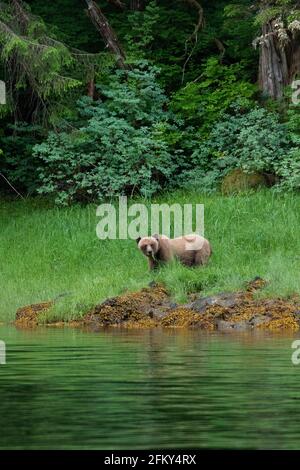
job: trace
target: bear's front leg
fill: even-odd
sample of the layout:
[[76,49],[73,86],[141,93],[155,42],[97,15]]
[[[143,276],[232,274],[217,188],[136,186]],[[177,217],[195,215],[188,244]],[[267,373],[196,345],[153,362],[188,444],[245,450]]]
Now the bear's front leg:
[[153,270],[157,269],[158,265],[157,261],[151,257],[149,257],[148,260],[149,267],[149,271],[153,271]]

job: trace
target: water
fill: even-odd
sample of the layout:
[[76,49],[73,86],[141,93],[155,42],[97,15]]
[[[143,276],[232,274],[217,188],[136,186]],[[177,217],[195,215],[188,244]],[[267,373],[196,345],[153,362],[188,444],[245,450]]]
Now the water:
[[109,449],[208,448],[259,448],[300,449],[300,397],[299,386],[300,366],[293,366],[291,360],[291,343],[295,336],[271,336],[220,334],[207,334],[195,331],[154,330],[134,331],[107,330],[99,333],[91,333],[73,329],[43,328],[31,331],[23,331],[10,327],[0,327],[0,339],[7,343],[7,364],[0,366],[0,414],[1,420],[0,449]]

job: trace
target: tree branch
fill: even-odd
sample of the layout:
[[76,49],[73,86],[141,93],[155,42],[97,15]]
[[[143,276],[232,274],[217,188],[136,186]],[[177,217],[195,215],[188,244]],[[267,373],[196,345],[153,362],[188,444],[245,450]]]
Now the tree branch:
[[189,38],[188,40],[192,40],[192,39],[197,37],[198,32],[204,27],[204,12],[202,7],[197,0],[182,0],[184,1],[197,10],[198,14],[198,20],[193,32]]
[[127,8],[126,7],[124,3],[119,0],[107,0],[110,4],[114,5],[123,10]]
[[[194,52],[198,39],[198,35],[199,31],[203,28],[205,23],[204,20],[204,12],[202,7],[198,2],[197,0],[182,0],[197,10],[198,14],[198,20],[195,26],[193,33],[189,36],[185,42],[185,55],[186,59],[183,66],[182,73],[182,83],[184,82],[185,72],[187,66]],[[194,44],[190,52],[189,54],[188,52],[188,43],[192,41],[194,41]]]
[[129,68],[126,63],[126,59],[125,54],[122,48],[114,31],[103,13],[97,4],[92,0],[85,0],[87,4],[88,8],[88,15],[96,28],[100,33],[105,43],[107,48],[116,56],[117,63],[119,67],[125,70]]

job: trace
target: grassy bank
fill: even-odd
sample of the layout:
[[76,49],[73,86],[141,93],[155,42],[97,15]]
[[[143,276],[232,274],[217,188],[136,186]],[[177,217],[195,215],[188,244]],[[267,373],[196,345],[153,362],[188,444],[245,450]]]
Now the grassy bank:
[[203,295],[225,290],[235,290],[242,287],[245,281],[259,274],[270,282],[261,295],[272,296],[287,296],[300,291],[300,195],[274,195],[271,191],[234,197],[210,196],[192,193],[176,193],[154,202],[205,203],[205,236],[211,240],[214,252],[209,266],[198,269],[189,269],[176,264],[164,268],[156,274],[148,273],[146,261],[138,251],[135,242],[131,240],[118,240],[100,241],[96,236],[96,206],[61,208],[52,207],[39,200],[17,201],[13,202],[1,201],[0,216],[1,225],[0,240],[0,284],[1,288],[0,303],[0,321],[12,320],[18,307],[55,298],[61,295],[54,308],[48,315],[60,319],[68,319],[77,317],[99,301],[125,291],[138,289],[154,279],[164,282],[177,300],[184,301],[189,293],[202,290]]

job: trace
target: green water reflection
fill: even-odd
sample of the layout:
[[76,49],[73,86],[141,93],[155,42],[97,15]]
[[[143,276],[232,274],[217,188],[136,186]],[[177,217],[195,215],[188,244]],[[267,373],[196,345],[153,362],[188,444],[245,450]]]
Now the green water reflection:
[[274,336],[205,334],[195,331],[130,331],[108,330],[98,333],[91,333],[78,330],[45,328],[33,331],[21,331],[11,327],[0,327],[0,339],[7,343],[7,365],[0,365],[0,414],[1,424],[0,449],[107,449],[202,448],[265,448],[300,449],[300,366],[293,366],[291,360],[291,342],[298,336]]

